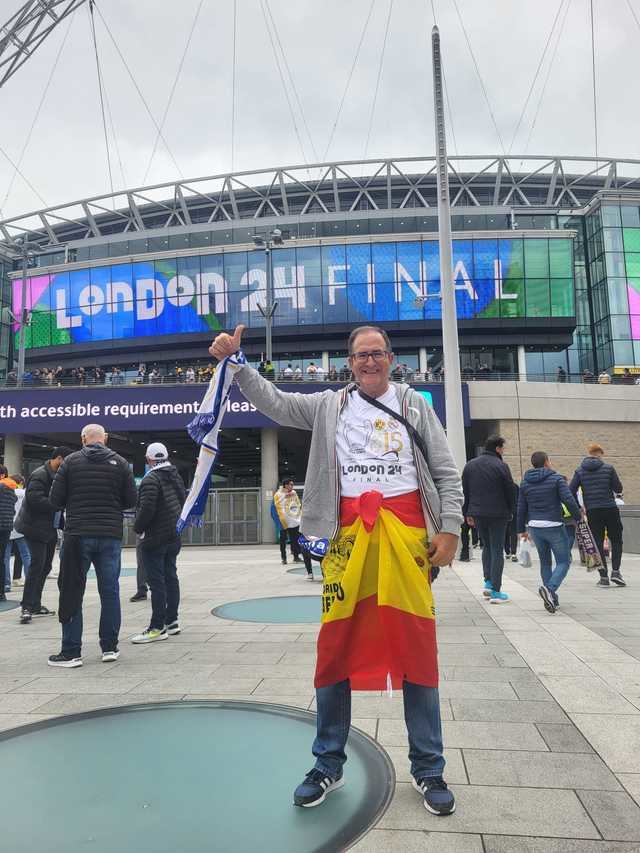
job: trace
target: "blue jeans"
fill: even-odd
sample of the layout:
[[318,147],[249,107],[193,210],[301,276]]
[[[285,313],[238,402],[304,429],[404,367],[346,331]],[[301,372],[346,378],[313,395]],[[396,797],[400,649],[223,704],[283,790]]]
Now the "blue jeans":
[[[80,537],[81,561],[81,570],[84,580],[92,563],[95,568],[101,604],[101,613],[99,627],[99,638],[102,651],[110,651],[118,649],[118,638],[121,622],[121,613],[119,591],[119,581],[121,565],[121,539],[110,537]],[[81,653],[83,625],[82,604],[70,620],[62,626],[62,653],[79,657]]]
[[492,589],[496,592],[500,592],[504,565],[504,547],[507,527],[511,524],[508,519],[504,518],[476,517],[475,522],[479,536],[482,541],[482,559],[484,579],[491,582]]
[[18,551],[22,560],[23,574],[26,580],[31,560],[30,552],[24,537],[19,537],[8,542],[5,549],[4,556],[5,578],[5,585],[10,586],[12,582],[11,567],[11,557],[14,544]]
[[[568,537],[564,525],[544,528],[529,527],[529,533],[537,549],[540,561],[540,571],[542,582],[546,588],[555,594],[563,581],[569,569],[571,556]],[[552,571],[552,553],[555,560],[555,567]]]
[[[403,687],[405,721],[408,733],[411,773],[416,779],[442,776],[445,765],[442,737],[438,689],[415,684],[405,681]],[[316,767],[331,778],[337,778],[346,759],[345,749],[351,722],[351,689],[349,679],[333,685],[316,689],[317,719],[317,734],[311,751],[316,758]]]
[[179,540],[152,548],[146,548],[140,543],[138,552],[141,558],[145,576],[151,592],[152,615],[149,629],[161,629],[177,620],[180,595],[176,561],[181,545]]

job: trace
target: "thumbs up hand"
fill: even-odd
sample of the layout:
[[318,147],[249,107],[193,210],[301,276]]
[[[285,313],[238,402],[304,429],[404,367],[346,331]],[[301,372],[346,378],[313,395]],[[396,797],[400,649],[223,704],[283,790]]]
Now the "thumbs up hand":
[[245,326],[241,324],[235,327],[235,330],[232,336],[227,333],[220,333],[214,340],[209,348],[209,353],[219,361],[227,357],[232,355],[240,349],[241,345],[241,339]]

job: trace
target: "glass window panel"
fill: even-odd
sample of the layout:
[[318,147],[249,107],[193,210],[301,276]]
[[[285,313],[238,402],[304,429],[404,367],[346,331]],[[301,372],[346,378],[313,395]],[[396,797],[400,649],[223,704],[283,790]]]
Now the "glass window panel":
[[190,245],[189,234],[171,234],[169,237],[169,249],[188,249]]
[[297,287],[297,275],[296,252],[294,246],[281,249],[276,249],[272,251],[272,258],[274,281],[274,288],[276,292],[276,299],[279,291]]
[[622,226],[625,227],[640,228],[640,208],[636,205],[621,205]]
[[109,256],[109,244],[100,244],[90,245],[89,250],[89,257],[92,259],[98,259],[105,258]]
[[[397,321],[398,317],[398,304],[396,300],[396,286],[394,281],[389,282],[376,282],[375,291],[375,302],[373,306],[373,318],[377,321]],[[366,302],[367,296],[366,289],[359,287],[356,294],[352,295],[350,290],[350,303],[353,303],[359,314],[367,309]]]
[[290,289],[283,289],[274,296],[278,304],[274,317],[274,324],[278,326],[296,326],[298,322],[298,290],[289,288]]
[[495,274],[496,262],[499,258],[498,245],[498,241],[494,239],[477,239],[473,241],[473,250],[474,278],[495,281]]
[[435,281],[439,280],[440,273],[439,264],[439,247],[437,241],[427,240],[422,242],[423,273],[426,277],[427,281]]
[[[375,281],[390,282],[395,281],[396,277],[396,243],[381,243],[379,244],[373,244],[371,249],[372,255],[372,261],[375,273]],[[366,278],[362,280],[366,281]]]
[[346,222],[346,233],[349,235],[358,235],[362,234],[364,235],[369,234],[369,219],[362,219],[356,220],[348,219]]
[[[635,339],[633,343],[634,363],[636,366],[640,366],[640,340]],[[639,329],[640,327],[640,316],[632,319],[633,323],[633,319],[637,320]]]
[[625,253],[626,275],[630,278],[640,278],[640,253]]
[[640,252],[640,228],[624,228],[622,232],[624,245],[624,251],[628,253],[636,252]]
[[[27,350],[37,348],[50,346],[59,343],[64,343],[68,342],[68,338],[62,341],[57,340],[58,334],[52,333],[52,329],[55,325],[51,314],[48,312],[35,311],[32,315],[32,320],[30,325],[27,329],[25,344]],[[16,347],[18,344],[18,337],[16,333]]]
[[112,322],[113,338],[118,339],[133,337],[135,322],[135,295],[132,272],[132,263],[118,264],[111,267],[111,288]]
[[549,257],[548,240],[529,239],[525,239],[524,243],[525,265],[525,275],[527,279],[532,278],[540,278],[549,276]]
[[617,227],[621,226],[620,209],[618,205],[606,205],[601,207],[602,222],[604,227],[612,226]]
[[148,248],[149,252],[160,252],[169,250],[169,237],[167,236],[165,237],[155,237],[149,238],[148,243]]
[[109,246],[109,253],[110,257],[121,257],[127,255],[129,252],[129,245],[128,241],[118,241],[120,242],[111,243]]
[[547,317],[551,316],[550,305],[550,286],[549,279],[527,277],[526,282],[526,311],[527,317]]
[[233,233],[232,228],[229,227],[225,228],[217,229],[212,232],[213,245],[218,246],[220,245],[233,244]]
[[631,340],[631,334],[630,321],[628,315],[618,315],[610,317],[611,329],[611,335],[614,340]]
[[453,240],[453,255],[454,273],[457,278],[467,278],[472,281],[474,276],[473,240]]
[[322,283],[323,287],[334,287],[347,284],[347,270],[346,249],[345,245],[326,245],[321,247]]
[[198,232],[192,232],[189,236],[189,243],[192,248],[209,247],[212,243],[211,232],[207,231],[200,231]]
[[572,241],[564,239],[551,239],[549,245],[550,273],[551,277],[563,278],[572,277],[573,273],[573,262]]
[[323,288],[318,288],[306,287],[305,292],[304,305],[299,301],[298,314],[298,323],[301,325],[316,325],[323,323],[323,308],[322,304],[323,292]]
[[155,301],[160,289],[155,280],[155,270],[153,261],[132,264],[132,273],[134,288],[134,306],[135,312],[133,330],[133,337],[146,337],[156,334],[156,327],[157,312],[159,307]]
[[370,234],[385,234],[393,232],[393,221],[392,216],[388,218],[374,219],[370,220]]
[[[248,252],[228,253],[224,252],[224,275],[229,291],[235,291],[247,288],[248,258]],[[252,267],[257,267],[265,271],[265,263],[264,252],[252,252],[250,254]]]
[[[503,297],[499,301],[495,301],[490,307],[482,316],[490,316],[497,317],[498,315],[504,318],[525,318],[525,279],[511,278],[502,282],[502,291]],[[516,294],[516,298],[512,297]]]
[[320,247],[296,248],[296,259],[298,270],[298,286],[316,287],[322,284],[321,266]]
[[569,278],[559,279],[559,278],[551,279],[551,316],[556,317],[568,317],[573,316],[575,312],[573,279]]
[[[393,250],[393,259],[388,265],[388,272],[382,261],[387,259],[385,252],[377,252],[372,262],[371,249],[371,243],[350,245],[346,247],[346,262],[347,266],[346,277],[341,281],[347,281],[350,287],[356,284],[366,284],[370,277],[374,280],[380,279],[385,280],[390,280],[395,260],[395,244],[390,244]],[[384,244],[374,248],[385,250],[388,246]],[[371,275],[371,266],[373,262],[375,272]]]
[[[208,312],[206,301],[201,295],[201,258],[197,256],[183,258],[177,258],[176,279],[169,279],[165,294],[167,305],[167,309],[175,319],[175,324],[176,331],[198,331],[217,330],[223,327],[219,324],[207,322],[203,315]],[[206,284],[202,289],[206,291]]]
[[397,244],[397,257],[396,280],[397,290],[396,297],[399,302],[399,315],[402,320],[417,319],[424,319],[424,308],[422,304],[416,306],[416,299],[425,292],[426,283],[423,279],[427,268],[422,261],[422,246],[420,242],[402,242]]
[[417,230],[416,217],[404,216],[401,219],[393,218],[393,229],[395,233],[410,233]]
[[525,273],[524,270],[524,244],[522,239],[499,239],[499,255],[502,271],[503,280],[509,278],[523,278]]
[[623,252],[623,231],[618,228],[605,228],[602,233],[603,237],[603,244],[605,251],[612,252]]
[[140,254],[148,252],[148,241],[144,239],[129,240],[129,254]]
[[345,235],[347,233],[346,222],[343,220],[337,220],[335,221],[323,222],[319,224],[320,235],[326,237],[337,237]]
[[622,278],[610,278],[607,283],[608,297],[611,313],[616,314],[621,314],[628,313],[627,280]]
[[606,272],[609,277],[623,277],[626,275],[625,256],[623,252],[610,252],[606,254]]
[[630,341],[625,341],[615,340],[612,345],[613,351],[613,363],[618,366],[629,366],[633,365],[634,353],[633,343]]

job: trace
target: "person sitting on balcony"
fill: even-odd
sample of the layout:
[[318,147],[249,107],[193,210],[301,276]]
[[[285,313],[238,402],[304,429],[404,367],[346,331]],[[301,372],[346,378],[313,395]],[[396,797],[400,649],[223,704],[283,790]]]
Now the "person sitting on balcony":
[[301,381],[303,377],[303,373],[301,368],[300,365],[297,365],[294,370],[294,375],[293,377],[295,381]]
[[593,384],[595,381],[595,377],[592,371],[585,369],[582,374],[582,379],[583,383],[588,384]]
[[557,382],[562,383],[567,383],[567,372],[562,366],[558,366],[556,377]]
[[267,380],[273,382],[275,379],[275,369],[271,361],[267,360],[265,364],[265,371],[264,375]]
[[331,366],[328,375],[328,381],[333,382],[339,381],[338,380],[338,375],[335,366]]
[[611,382],[611,378],[609,374],[605,371],[603,370],[600,374],[598,378],[598,384],[603,384],[603,385],[612,383]]
[[310,362],[306,370],[307,376],[309,380],[315,381],[317,378],[318,369],[314,363],[315,362]]
[[632,385],[635,384],[635,380],[629,369],[630,368],[624,368],[622,376],[620,380],[622,384]]
[[291,363],[288,363],[282,372],[283,378],[286,381],[293,379],[294,372]]
[[[186,383],[195,383],[196,379],[195,371],[193,367],[189,366],[186,371]],[[182,370],[178,366],[177,370],[182,374]]]

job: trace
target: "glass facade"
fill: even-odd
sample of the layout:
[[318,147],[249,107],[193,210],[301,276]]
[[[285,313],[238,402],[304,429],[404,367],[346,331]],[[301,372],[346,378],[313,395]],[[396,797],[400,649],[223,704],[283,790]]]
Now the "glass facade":
[[586,224],[593,319],[594,342],[599,370],[640,366],[640,206],[636,204],[604,204],[586,218]]
[[[32,275],[28,282],[28,305],[32,318],[27,339],[28,349],[77,343],[217,331],[243,323],[251,328],[265,324],[258,307],[266,303],[266,263],[264,251],[256,250],[157,259]],[[413,320],[441,320],[438,242],[426,240],[370,242],[299,247],[288,245],[272,252],[274,292],[278,307],[274,320],[277,327],[321,326]],[[453,254],[457,309],[460,320],[481,320],[565,318],[570,321],[575,315],[573,240],[569,237],[514,237],[454,239]],[[18,314],[22,292],[19,278],[13,282],[13,311]]]

